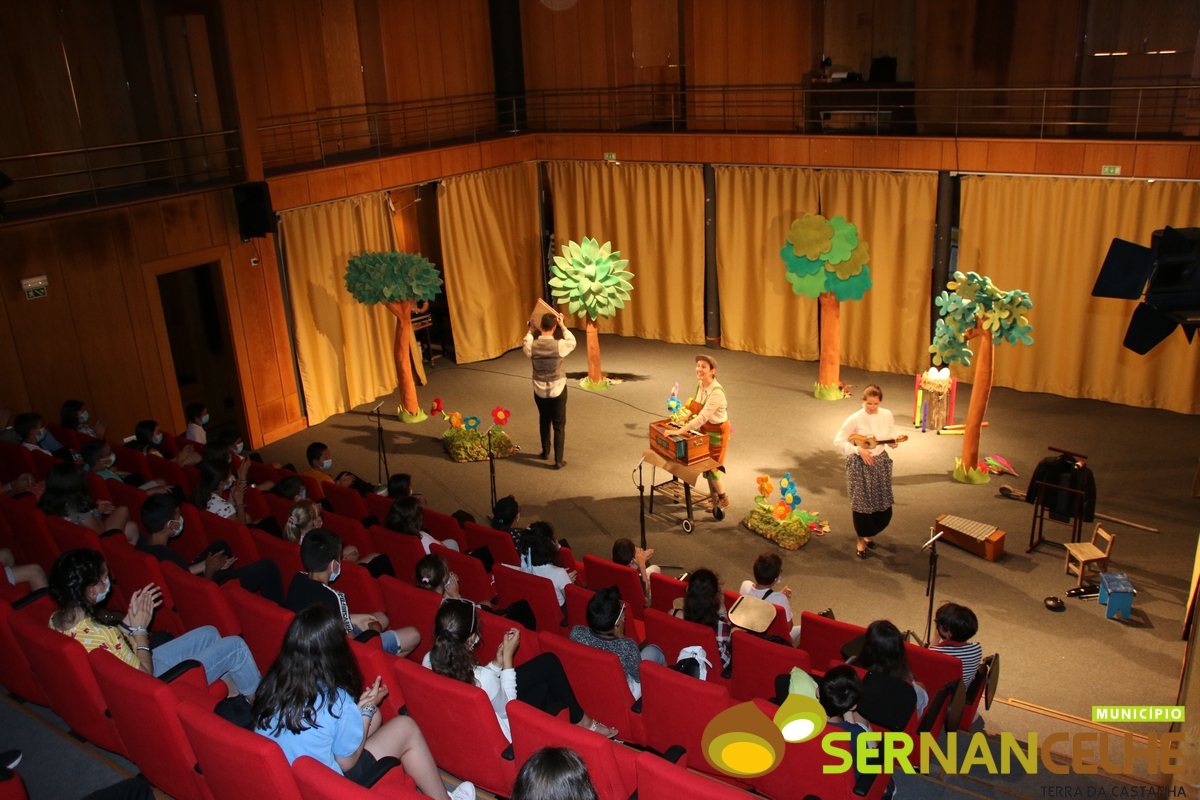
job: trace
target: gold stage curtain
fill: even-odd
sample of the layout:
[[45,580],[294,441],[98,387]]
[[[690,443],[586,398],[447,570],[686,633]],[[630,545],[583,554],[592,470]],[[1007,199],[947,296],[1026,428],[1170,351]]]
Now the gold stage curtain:
[[363,306],[345,290],[344,271],[349,258],[360,253],[393,249],[393,223],[384,192],[359,197],[283,212],[279,227],[286,263],[297,356],[309,426],[395,390],[398,383],[392,349],[396,320],[382,305]]
[[1165,181],[1158,182],[988,176],[963,178],[958,270],[989,276],[1000,289],[1022,289],[1032,296],[1033,346],[1001,345],[995,356],[995,385],[1190,413],[1200,413],[1200,350],[1177,331],[1144,357],[1121,346],[1136,301],[1091,297],[1091,291],[1113,237],[1149,246],[1152,232],[1167,225],[1185,227],[1200,225],[1200,184]]
[[826,170],[816,173],[821,213],[827,219],[840,215],[853,224],[868,243],[872,286],[861,300],[840,303],[841,364],[861,369],[913,375],[929,367],[929,323],[938,176],[930,173],[908,173]]
[[598,321],[598,331],[675,343],[704,344],[704,192],[701,166],[624,163],[616,166],[593,162],[550,162],[544,165],[553,200],[556,256],[568,241],[580,242],[586,235],[603,243],[610,240],[635,276],[630,300],[612,319]]
[[724,348],[811,361],[819,358],[817,301],[794,294],[780,254],[792,222],[807,213],[820,213],[816,173],[804,169],[717,166],[715,170],[717,216],[716,223],[717,269],[720,298],[721,343]]
[[453,331],[457,364],[492,359],[519,345],[528,330],[528,313],[542,293],[540,238],[535,164],[528,163],[449,178],[440,183],[438,195],[445,287]]

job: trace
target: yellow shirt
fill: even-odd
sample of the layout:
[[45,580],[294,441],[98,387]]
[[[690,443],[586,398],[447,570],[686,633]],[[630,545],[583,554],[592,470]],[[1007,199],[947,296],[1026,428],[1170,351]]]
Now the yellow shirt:
[[86,616],[71,628],[63,632],[82,644],[89,652],[97,648],[109,651],[128,664],[136,668],[141,668],[141,662],[137,655],[136,646],[119,628],[100,624]]
[[315,468],[311,468],[301,473],[305,476],[310,477],[320,482],[328,482],[333,483],[334,479],[328,474]]

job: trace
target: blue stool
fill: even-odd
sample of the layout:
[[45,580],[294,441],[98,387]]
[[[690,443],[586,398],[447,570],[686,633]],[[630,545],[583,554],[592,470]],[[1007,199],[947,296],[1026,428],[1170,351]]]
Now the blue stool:
[[1133,598],[1137,593],[1125,573],[1101,573],[1099,577],[1100,581],[1099,603],[1107,606],[1106,618],[1115,619],[1119,614],[1123,615],[1124,619],[1129,620],[1131,616]]

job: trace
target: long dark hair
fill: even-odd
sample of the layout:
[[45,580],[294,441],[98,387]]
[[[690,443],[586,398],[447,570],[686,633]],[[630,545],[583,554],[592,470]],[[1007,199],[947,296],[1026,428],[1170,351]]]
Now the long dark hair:
[[70,430],[75,431],[80,427],[79,414],[85,405],[82,401],[74,400],[67,400],[62,405],[60,411],[60,422],[61,426]]
[[723,598],[720,588],[718,575],[706,568],[700,568],[693,572],[688,579],[688,587],[685,594],[683,612],[686,620],[704,625],[716,630]]
[[470,684],[475,685],[474,669],[479,665],[467,643],[472,634],[476,632],[477,612],[471,601],[448,598],[441,605],[435,618],[434,640],[430,654],[430,661],[433,671],[441,675]]
[[199,509],[206,509],[209,500],[213,494],[217,492],[220,485],[232,474],[230,462],[218,459],[205,459],[199,465],[200,479],[192,495],[192,503]]
[[424,519],[423,510],[418,499],[410,496],[395,498],[382,526],[389,530],[406,535],[419,537],[423,527]]
[[448,577],[450,572],[447,562],[442,556],[435,554],[430,554],[422,557],[415,566],[415,578],[417,588],[435,591],[441,593]]
[[598,796],[584,763],[574,751],[565,748],[545,747],[532,755],[518,773],[511,795],[511,800],[598,800]]
[[295,734],[317,726],[316,716],[320,703],[325,703],[327,713],[331,714],[338,697],[338,689],[346,691],[356,702],[363,689],[362,673],[348,644],[340,615],[329,607],[316,605],[297,614],[287,629],[279,654],[258,686],[253,707],[254,727],[276,737],[285,729]]
[[160,447],[153,440],[155,428],[159,426],[155,420],[142,420],[137,423],[135,427],[135,441],[130,444],[145,454],[149,449]]
[[554,565],[557,555],[553,529],[548,523],[536,522],[520,533],[520,549],[522,554],[529,554],[530,562],[533,566]]
[[877,620],[868,626],[861,651],[854,661],[855,665],[870,671],[877,671],[906,680],[912,680],[911,670],[906,656],[903,637],[897,627],[888,620]]
[[78,609],[88,616],[93,614],[96,606],[87,598],[87,589],[101,581],[103,576],[104,558],[99,551],[88,549],[77,549],[62,554],[55,561],[48,577],[49,594],[61,612],[68,613]]
[[60,463],[52,466],[45,482],[45,490],[38,502],[38,507],[47,514],[63,517],[73,512],[88,512],[94,507],[87,478],[82,468],[70,463]]
[[411,475],[403,473],[390,475],[388,482],[387,497],[395,499],[412,495],[411,486]]

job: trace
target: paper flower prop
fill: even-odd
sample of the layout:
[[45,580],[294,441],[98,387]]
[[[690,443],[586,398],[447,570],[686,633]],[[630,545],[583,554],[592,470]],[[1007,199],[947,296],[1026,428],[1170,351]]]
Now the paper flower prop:
[[442,413],[443,409],[443,405],[440,398],[435,398],[433,405],[430,410],[430,414]]
[[479,428],[481,420],[476,416],[468,416],[463,421],[463,426],[468,430],[473,431]]
[[742,522],[746,527],[787,549],[797,549],[807,543],[813,534],[821,536],[830,529],[828,523],[821,519],[818,512],[811,512],[800,508],[801,498],[796,484],[789,471],[780,478],[780,499],[774,502],[769,499],[774,490],[769,474],[755,478],[759,493],[755,500],[755,507]]
[[502,426],[506,425],[510,417],[510,412],[498,405],[491,413],[493,418],[494,424]]
[[447,418],[452,428],[459,428],[463,426],[464,422],[462,416],[459,412],[451,412]]
[[774,506],[773,515],[778,521],[785,521],[791,512],[791,508],[787,504],[787,503],[781,500]]

